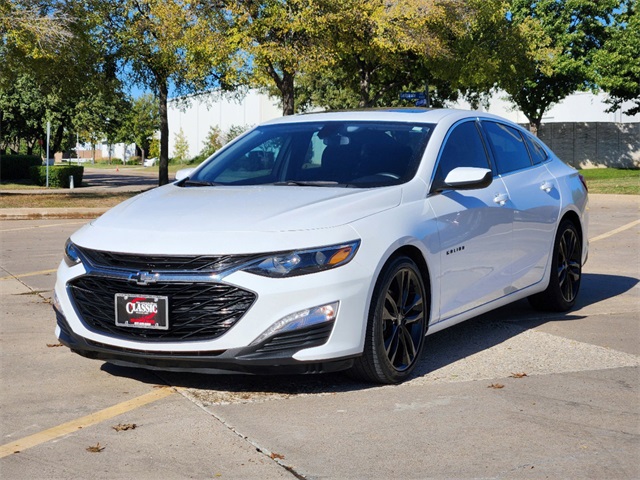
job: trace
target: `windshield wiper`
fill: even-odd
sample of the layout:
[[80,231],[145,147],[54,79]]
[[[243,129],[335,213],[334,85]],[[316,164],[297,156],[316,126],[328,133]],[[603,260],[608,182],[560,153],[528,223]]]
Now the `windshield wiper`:
[[216,186],[221,185],[221,184],[213,182],[196,180],[187,179],[182,182],[182,186],[197,186],[195,187],[204,186]]
[[343,186],[339,182],[333,181],[298,181],[288,180],[290,181],[276,182],[272,185],[281,186],[314,186],[318,187],[335,186]]

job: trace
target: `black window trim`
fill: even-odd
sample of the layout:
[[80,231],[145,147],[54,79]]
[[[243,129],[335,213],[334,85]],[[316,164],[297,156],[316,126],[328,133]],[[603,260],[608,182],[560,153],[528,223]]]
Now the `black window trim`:
[[452,125],[447,132],[442,142],[431,174],[430,185],[428,196],[436,195],[450,190],[452,189],[447,189],[439,190],[435,184],[437,172],[444,149],[445,146],[454,129],[465,123],[473,122],[474,123],[484,149],[486,158],[488,163],[488,167],[492,172],[494,179],[497,175],[497,169],[495,165],[494,160],[491,154],[482,128],[480,124],[481,118],[477,117],[460,119]]
[[[543,143],[535,136],[529,132],[525,130],[523,130],[522,134],[524,134],[525,140],[525,144],[529,153],[530,158],[532,162],[533,166],[541,165],[550,161],[551,157],[550,153]],[[534,161],[532,152],[529,149],[529,145],[527,139],[532,143],[537,143],[542,150],[545,154],[545,158],[541,162],[536,164]]]

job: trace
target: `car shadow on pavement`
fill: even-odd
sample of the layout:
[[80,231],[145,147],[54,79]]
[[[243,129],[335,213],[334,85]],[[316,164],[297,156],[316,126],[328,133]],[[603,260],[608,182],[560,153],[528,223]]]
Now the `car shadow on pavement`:
[[[587,316],[574,313],[540,312],[533,309],[526,300],[520,300],[504,307],[436,333],[427,337],[423,357],[411,378],[417,378],[472,355],[500,344],[526,331],[552,321],[579,321]],[[260,376],[237,374],[207,374],[164,372],[152,373],[143,369],[123,367],[105,363],[101,369],[111,375],[125,377],[152,384],[162,383],[189,389],[232,392],[245,395],[247,399],[265,393],[287,396],[358,391],[379,386],[354,380],[344,373],[337,373],[314,375],[280,375]],[[640,281],[636,278],[598,274],[584,274],[576,310],[580,309],[626,293]]]

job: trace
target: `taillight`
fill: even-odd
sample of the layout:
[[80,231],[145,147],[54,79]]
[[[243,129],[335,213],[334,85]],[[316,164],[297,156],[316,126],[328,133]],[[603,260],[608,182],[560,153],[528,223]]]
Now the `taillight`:
[[586,180],[580,173],[578,176],[586,191],[588,192],[588,188]]

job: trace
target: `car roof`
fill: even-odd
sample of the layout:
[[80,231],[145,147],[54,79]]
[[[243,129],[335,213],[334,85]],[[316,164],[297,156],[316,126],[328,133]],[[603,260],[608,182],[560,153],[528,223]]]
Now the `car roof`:
[[270,125],[288,123],[303,123],[319,121],[383,121],[417,123],[431,123],[436,124],[442,122],[446,119],[446,123],[453,123],[464,118],[488,118],[510,123],[510,121],[501,117],[483,112],[469,110],[449,109],[434,109],[414,107],[391,107],[383,108],[306,113],[281,117],[263,123],[263,125]]

